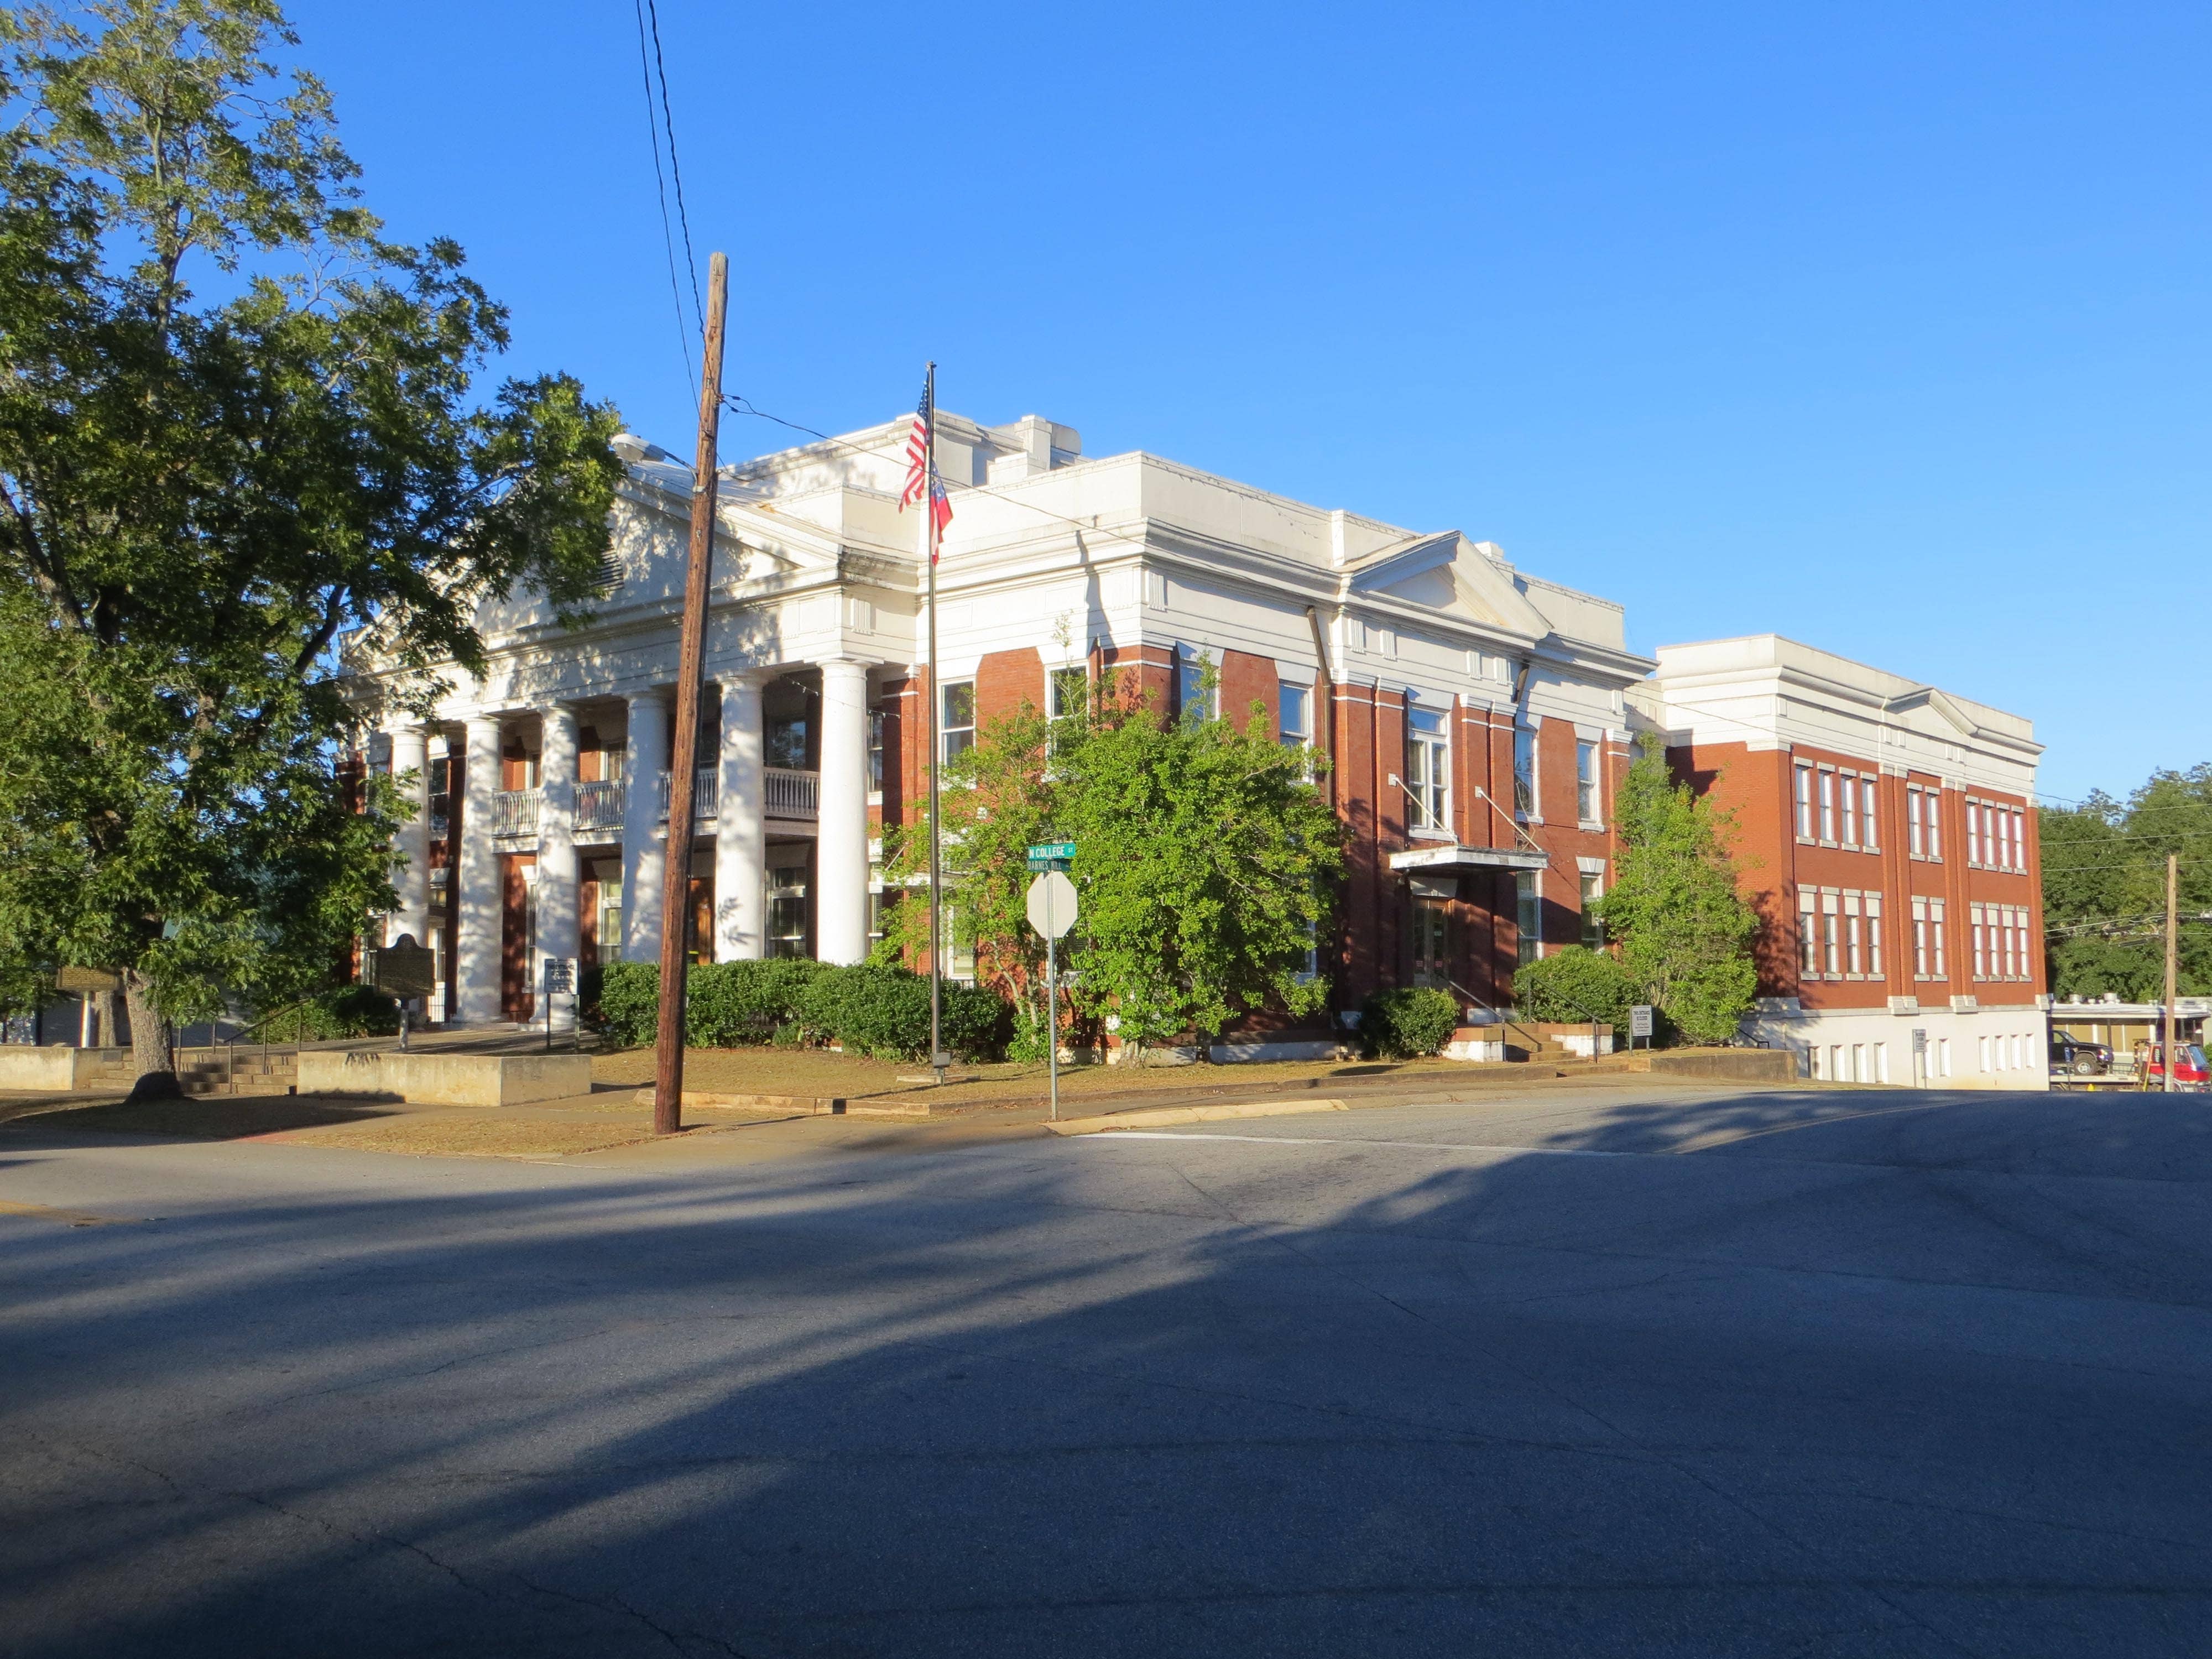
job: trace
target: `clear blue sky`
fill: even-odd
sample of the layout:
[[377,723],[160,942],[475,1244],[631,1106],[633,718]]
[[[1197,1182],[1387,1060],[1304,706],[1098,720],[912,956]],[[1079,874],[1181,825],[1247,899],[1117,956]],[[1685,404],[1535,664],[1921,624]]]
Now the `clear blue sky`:
[[[945,406],[992,422],[1035,411],[1077,427],[1094,455],[1140,447],[1321,504],[1499,541],[1523,568],[1623,601],[1633,646],[1772,629],[2031,716],[2046,745],[2044,788],[2069,798],[2208,758],[2208,428],[2212,9],[2199,5],[1509,6],[745,6],[659,0],[694,246],[733,258],[730,387],[810,426],[846,430],[910,407],[924,357],[938,358]],[[653,439],[687,453],[694,434],[648,149],[632,0],[312,0],[295,14],[378,209],[399,235],[453,234],[514,316],[515,369],[568,368]],[[779,429],[732,418],[726,456],[781,447]]]

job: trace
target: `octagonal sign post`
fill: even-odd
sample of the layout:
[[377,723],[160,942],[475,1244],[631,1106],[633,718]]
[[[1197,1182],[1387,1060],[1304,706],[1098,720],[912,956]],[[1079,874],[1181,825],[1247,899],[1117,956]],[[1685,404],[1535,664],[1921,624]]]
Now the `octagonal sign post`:
[[[1057,868],[1051,868],[1033,878],[1026,895],[1026,915],[1032,927],[1046,940],[1048,950],[1048,1000],[1047,1037],[1051,1120],[1057,1120],[1057,942],[1069,932],[1077,919],[1079,906],[1077,890],[1068,876]],[[1054,843],[1050,845],[1054,862],[1073,857],[1073,843]]]

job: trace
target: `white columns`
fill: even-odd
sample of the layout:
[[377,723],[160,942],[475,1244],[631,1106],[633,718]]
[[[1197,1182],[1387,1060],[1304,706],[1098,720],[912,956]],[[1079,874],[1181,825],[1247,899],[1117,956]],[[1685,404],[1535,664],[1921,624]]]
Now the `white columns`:
[[392,780],[413,809],[414,817],[398,830],[393,837],[394,884],[398,897],[398,908],[386,917],[385,943],[390,945],[404,935],[411,935],[416,945],[429,948],[429,826],[428,822],[428,733],[421,726],[398,727],[391,733]]
[[721,683],[717,823],[714,862],[715,905],[714,955],[716,961],[757,960],[765,956],[765,864],[764,739],[762,697],[765,672],[729,674]]
[[457,1019],[463,1024],[495,1022],[501,1014],[501,967],[504,906],[497,852],[493,836],[495,795],[501,781],[501,722],[495,717],[469,719],[465,726],[465,785],[455,902],[458,906]]
[[[543,996],[542,957],[575,958],[579,949],[578,871],[574,831],[577,777],[577,724],[574,709],[554,704],[541,714],[541,732],[538,871],[535,893],[538,958],[529,966],[533,988]],[[576,1002],[573,995],[555,995],[551,1000],[551,1029],[556,1031],[574,1030]],[[546,1010],[541,1006],[537,1012],[544,1019]]]
[[818,955],[823,961],[841,964],[858,963],[866,958],[869,864],[866,778],[868,710],[868,670],[863,663],[827,660],[820,665],[822,691],[816,921]]
[[659,820],[660,778],[669,762],[669,708],[658,691],[635,695],[628,699],[628,733],[624,759],[625,811],[623,844],[623,957],[629,960],[658,961],[660,951],[666,840]]

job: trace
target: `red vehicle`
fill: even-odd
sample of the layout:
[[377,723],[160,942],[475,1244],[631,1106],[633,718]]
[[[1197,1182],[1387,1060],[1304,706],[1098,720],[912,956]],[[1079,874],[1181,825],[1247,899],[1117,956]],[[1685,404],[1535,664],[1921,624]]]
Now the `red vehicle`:
[[[2177,1045],[2179,1057],[2174,1073],[2174,1089],[2180,1091],[2203,1091],[2212,1088],[2212,1064],[2209,1064],[2205,1050],[2196,1042]],[[2145,1089],[2165,1088],[2164,1045],[2160,1043],[2138,1044],[2136,1051],[2137,1086]]]

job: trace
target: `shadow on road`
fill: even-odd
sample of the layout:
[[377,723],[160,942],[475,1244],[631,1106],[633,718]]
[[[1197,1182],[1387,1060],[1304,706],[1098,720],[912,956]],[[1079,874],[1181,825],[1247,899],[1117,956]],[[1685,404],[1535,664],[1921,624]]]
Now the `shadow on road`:
[[[1913,1103],[1888,1091],[1619,1103],[1521,1152],[1115,1139],[653,1179],[514,1170],[369,1191],[327,1183],[144,1229],[12,1231],[1,1283],[16,1358],[9,1369],[0,1605],[20,1653],[791,1653],[2202,1652],[2212,1586],[2204,1182],[2212,1139],[2165,1112],[1987,1096]],[[40,1158],[41,1118],[0,1138],[17,1163]]]

